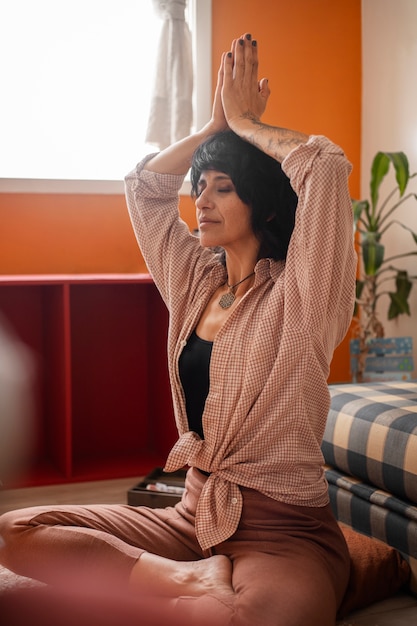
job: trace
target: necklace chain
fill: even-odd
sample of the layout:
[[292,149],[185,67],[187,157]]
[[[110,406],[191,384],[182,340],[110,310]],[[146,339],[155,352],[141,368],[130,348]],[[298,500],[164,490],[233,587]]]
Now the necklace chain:
[[229,290],[233,290],[234,289],[239,285],[248,279],[252,276],[253,276],[255,272],[253,270],[251,273],[241,280],[235,284],[230,286],[228,282],[226,283]]
[[229,290],[227,293],[222,295],[219,301],[220,308],[226,309],[230,307],[233,303],[235,301],[236,297],[233,290],[242,283],[247,280],[255,274],[254,270],[248,275],[244,278],[235,284],[231,286],[228,282],[226,283]]

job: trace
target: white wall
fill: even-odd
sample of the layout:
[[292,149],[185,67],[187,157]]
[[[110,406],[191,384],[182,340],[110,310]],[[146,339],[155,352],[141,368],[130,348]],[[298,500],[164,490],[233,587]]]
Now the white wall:
[[[404,151],[410,160],[410,172],[417,172],[417,0],[362,0],[363,84],[361,198],[369,198],[369,180],[371,163],[376,151]],[[403,315],[391,322],[387,321],[388,299],[381,303],[380,312],[387,336],[412,335],[414,344],[415,378],[417,374],[417,280],[413,285],[410,297],[411,317]],[[397,254],[416,247],[413,243],[411,235],[399,227],[392,231],[386,244],[388,255]],[[417,200],[409,200],[397,215],[417,233]],[[417,275],[417,255],[408,260],[400,260],[411,275]],[[410,182],[410,190],[417,194],[417,177]],[[393,178],[385,189],[392,189]]]

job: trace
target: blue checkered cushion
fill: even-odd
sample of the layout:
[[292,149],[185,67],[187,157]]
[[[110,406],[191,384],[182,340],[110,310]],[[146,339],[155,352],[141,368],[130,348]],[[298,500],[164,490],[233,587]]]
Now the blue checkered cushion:
[[417,593],[417,507],[403,501],[386,492],[373,487],[357,479],[346,475],[326,465],[325,471],[329,486],[329,493],[331,505],[336,518],[341,522],[361,533],[380,540],[398,550],[409,563],[411,570],[411,577],[410,586],[413,591]]
[[322,450],[327,464],[345,474],[353,476],[365,483],[389,492],[396,498],[417,505],[417,382],[395,382],[330,385],[331,404],[322,445]]
[[322,448],[326,463],[325,471],[329,487],[330,502],[337,519],[359,532],[381,540],[399,551],[408,561],[412,570],[411,587],[417,593],[417,382],[390,382],[330,385],[331,405],[323,440]]

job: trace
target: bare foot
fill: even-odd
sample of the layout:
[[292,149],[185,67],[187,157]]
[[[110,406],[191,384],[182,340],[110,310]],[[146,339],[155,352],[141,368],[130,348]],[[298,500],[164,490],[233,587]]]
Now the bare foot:
[[218,555],[201,560],[184,562],[172,560],[149,553],[143,553],[131,571],[130,584],[131,589],[156,595],[173,597],[186,596],[199,596],[211,593],[218,595],[229,595],[234,593],[232,585],[232,563],[226,556]]

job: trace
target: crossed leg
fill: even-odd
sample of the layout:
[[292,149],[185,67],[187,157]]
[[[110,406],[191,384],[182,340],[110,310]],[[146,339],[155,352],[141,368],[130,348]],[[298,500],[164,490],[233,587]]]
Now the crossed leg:
[[142,555],[133,567],[130,578],[130,588],[142,592],[146,591],[160,595],[173,597],[188,596],[197,597],[209,594],[228,597],[234,595],[232,584],[232,564],[229,558],[223,555],[216,555],[197,561],[179,562],[146,552]]
[[[252,626],[256,624],[267,626],[334,626],[338,603],[337,593],[329,571],[322,559],[308,550],[304,552],[283,551],[282,555],[273,555],[266,553],[239,553],[233,556],[233,583],[236,595],[234,606],[234,616],[231,623],[241,626]],[[340,582],[342,588],[343,576]]]
[[204,595],[230,596],[233,591],[231,584],[232,570],[230,559],[224,555],[209,556],[203,553],[195,537],[195,511],[199,495],[206,478],[194,470],[192,480],[187,480],[187,490],[182,502],[174,508],[154,509],[116,505],[37,507],[10,512],[0,518],[0,534],[4,540],[4,547],[0,549],[0,562],[20,574],[56,584],[57,577],[82,574],[86,577],[112,578],[116,584],[134,591],[161,596],[174,597],[186,596],[197,597]]
[[[54,510],[46,506],[9,513],[0,518],[0,535],[5,540],[0,552],[0,562],[18,573],[56,583],[56,575],[66,569],[76,577],[81,572],[86,580],[110,578],[122,588],[149,596],[166,596],[184,617],[182,624],[192,624],[198,616],[208,618],[208,624],[250,626],[261,623],[265,626],[329,626],[334,623],[337,606],[341,600],[348,573],[342,542],[326,531],[322,547],[316,539],[328,522],[325,512],[322,519],[311,517],[309,511],[284,506],[249,490],[244,491],[244,513],[236,535],[214,549],[214,556],[204,555],[196,540],[194,520],[196,502],[202,486],[197,479],[197,484],[188,482],[189,492],[176,508],[152,510],[125,506],[58,507]],[[294,530],[298,523],[298,535]]]

